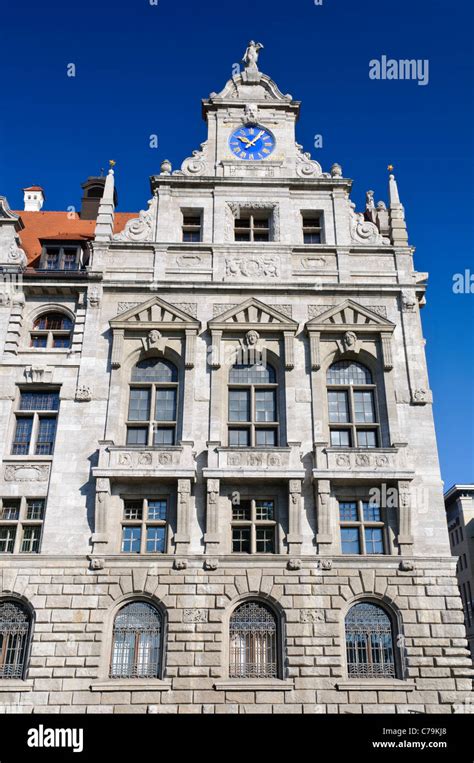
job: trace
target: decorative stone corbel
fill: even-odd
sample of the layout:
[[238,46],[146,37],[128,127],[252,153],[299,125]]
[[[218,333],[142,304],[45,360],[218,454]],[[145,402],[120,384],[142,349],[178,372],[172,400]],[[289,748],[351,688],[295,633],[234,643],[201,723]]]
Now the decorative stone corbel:
[[425,405],[433,402],[432,394],[431,390],[424,388],[418,388],[411,391],[411,403],[415,405]]
[[149,352],[152,351],[156,352],[159,355],[163,355],[165,351],[167,343],[167,340],[158,329],[152,329],[148,332],[147,336],[142,338],[142,343],[144,350]]
[[315,490],[315,495],[317,506],[317,531],[316,540],[318,544],[329,544],[333,541],[331,529],[330,506],[330,480],[318,480]]
[[355,332],[350,330],[345,332],[341,340],[337,340],[337,345],[340,353],[342,354],[349,351],[358,354],[360,350],[360,342]]
[[191,480],[187,479],[178,479],[178,485],[177,490],[178,496],[177,519],[177,531],[174,537],[176,548],[176,553],[182,553],[186,551],[186,548],[190,541],[189,519],[190,509]]
[[289,331],[284,331],[284,339],[285,361],[285,370],[292,370],[294,367],[294,336],[293,332]]
[[320,332],[310,331],[309,333],[310,343],[311,370],[319,370],[321,366],[320,349]]
[[186,339],[185,340],[185,368],[190,369],[194,368],[195,362],[195,354],[196,340],[197,332],[193,329],[186,329],[185,332]]
[[92,398],[91,388],[86,385],[81,385],[76,388],[75,397],[75,401],[80,402],[90,402]]
[[112,353],[111,364],[113,369],[120,368],[122,360],[123,351],[124,335],[124,329],[113,329],[113,338]]
[[53,375],[53,368],[51,367],[39,365],[32,365],[24,368],[24,373],[25,379],[27,383],[51,383]]
[[393,369],[392,346],[391,335],[386,333],[381,335],[381,339],[383,362],[383,366],[385,371],[389,371]]
[[211,352],[209,360],[211,368],[216,369],[220,368],[221,364],[221,348],[222,330],[212,330],[211,335]]

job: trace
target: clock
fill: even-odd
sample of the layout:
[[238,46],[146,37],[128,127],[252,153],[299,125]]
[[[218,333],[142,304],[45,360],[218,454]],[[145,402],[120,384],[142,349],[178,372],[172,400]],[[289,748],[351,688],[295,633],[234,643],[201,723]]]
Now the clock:
[[265,128],[259,125],[246,125],[235,130],[231,135],[229,139],[229,145],[232,153],[240,159],[258,161],[264,159],[270,155],[275,147],[275,138],[271,132]]

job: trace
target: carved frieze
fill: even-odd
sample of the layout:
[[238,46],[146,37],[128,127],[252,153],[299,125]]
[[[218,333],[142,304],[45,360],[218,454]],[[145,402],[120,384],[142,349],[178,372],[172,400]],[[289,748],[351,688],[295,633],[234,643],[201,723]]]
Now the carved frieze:
[[240,451],[220,451],[221,458],[225,462],[221,465],[231,467],[246,467],[262,469],[277,469],[283,466],[288,466],[289,462],[289,452],[276,453],[271,451],[261,451],[250,453],[242,450]]
[[23,463],[21,464],[9,464],[5,466],[4,475],[5,482],[46,482],[48,479],[50,471],[50,464]]
[[255,256],[252,255],[243,257],[227,257],[225,260],[227,278],[243,277],[246,278],[279,278],[281,274],[280,265],[280,258],[277,256]]

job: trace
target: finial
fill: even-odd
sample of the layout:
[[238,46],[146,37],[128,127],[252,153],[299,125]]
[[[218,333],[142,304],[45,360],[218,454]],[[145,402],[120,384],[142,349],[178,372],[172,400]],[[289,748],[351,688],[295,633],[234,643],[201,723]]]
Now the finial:
[[166,159],[161,163],[160,170],[160,174],[165,175],[170,175],[172,170],[172,166],[170,161]]
[[391,164],[390,163],[387,167],[387,169],[390,173],[391,172],[394,170],[394,166]]
[[114,160],[109,160],[109,167],[112,168],[116,165],[116,161]]

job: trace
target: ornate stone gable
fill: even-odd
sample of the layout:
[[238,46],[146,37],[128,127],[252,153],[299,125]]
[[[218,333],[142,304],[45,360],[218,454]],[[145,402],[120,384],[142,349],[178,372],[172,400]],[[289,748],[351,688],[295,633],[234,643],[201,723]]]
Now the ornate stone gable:
[[314,317],[306,325],[307,329],[336,330],[360,330],[365,331],[377,328],[393,331],[396,325],[378,313],[371,309],[363,306],[351,299],[347,299],[342,303],[336,306],[330,308]]
[[177,324],[182,324],[181,328],[194,328],[199,329],[200,325],[196,318],[176,306],[170,304],[156,296],[145,302],[136,304],[132,303],[132,307],[124,312],[122,312],[109,322],[113,328],[122,328],[131,329],[137,325],[146,327],[146,324],[161,324],[163,328],[172,328]]
[[[253,297],[237,306],[233,306],[225,312],[217,316],[207,323],[210,329],[216,329],[227,330],[235,327],[245,329],[258,328],[259,331],[266,330],[288,330],[296,331],[298,327],[298,323],[292,319],[284,312],[278,310],[278,307],[273,307],[263,303]],[[283,307],[287,310],[287,304]]]

